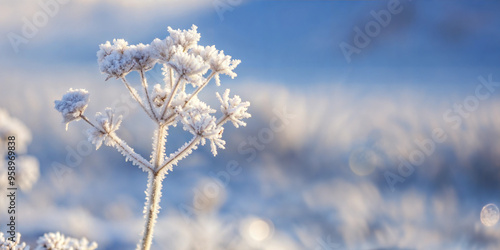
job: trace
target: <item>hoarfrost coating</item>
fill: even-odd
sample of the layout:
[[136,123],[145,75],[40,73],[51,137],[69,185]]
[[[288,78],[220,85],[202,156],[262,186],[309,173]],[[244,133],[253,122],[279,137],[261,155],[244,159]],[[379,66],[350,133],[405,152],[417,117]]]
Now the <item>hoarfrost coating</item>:
[[[137,153],[125,142],[116,133],[122,121],[122,117],[116,115],[112,108],[107,108],[104,114],[98,112],[94,123],[83,114],[88,104],[88,94],[84,89],[76,90],[71,89],[63,97],[61,101],[56,101],[56,108],[62,115],[66,123],[76,120],[83,120],[91,126],[88,132],[88,139],[99,148],[102,144],[115,148],[124,156],[126,161],[130,161],[148,174],[148,180],[144,210],[145,222],[142,239],[138,245],[137,249],[150,249],[155,225],[158,215],[162,184],[166,174],[181,160],[188,156],[200,145],[205,145],[209,140],[211,151],[215,157],[218,148],[224,150],[226,142],[222,139],[225,123],[231,121],[235,127],[247,125],[243,120],[252,116],[248,113],[249,102],[243,102],[239,96],[229,97],[229,89],[226,89],[223,95],[215,94],[221,105],[221,114],[216,117],[217,111],[198,98],[198,93],[204,89],[214,77],[217,87],[221,84],[220,74],[226,75],[234,79],[237,75],[234,71],[241,61],[235,59],[212,46],[204,46],[198,45],[201,35],[197,32],[197,28],[194,24],[189,30],[167,28],[169,35],[164,39],[155,39],[149,44],[130,45],[124,39],[114,39],[112,43],[108,41],[100,45],[97,54],[97,60],[101,73],[107,76],[106,79],[115,78],[121,81],[134,99],[148,116],[158,126],[153,133],[152,153],[149,160]],[[182,128],[192,134],[192,138],[172,153],[166,156],[165,147],[168,128],[182,123]],[[155,84],[151,89],[144,73],[154,67],[160,63],[165,84]],[[134,70],[139,74],[141,89],[136,89],[125,77]],[[193,91],[187,91],[186,85],[192,85]]]
[[61,113],[63,117],[63,122],[66,123],[66,130],[68,129],[68,125],[71,121],[80,119],[80,115],[82,115],[88,105],[89,99],[89,93],[84,89],[74,89],[70,88],[70,90],[63,96],[61,100],[55,100],[55,109]]

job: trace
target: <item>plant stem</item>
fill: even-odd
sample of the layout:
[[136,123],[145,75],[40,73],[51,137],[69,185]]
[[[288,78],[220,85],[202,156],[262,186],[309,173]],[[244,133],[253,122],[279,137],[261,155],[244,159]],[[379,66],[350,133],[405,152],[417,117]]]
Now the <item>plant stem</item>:
[[152,242],[153,235],[154,229],[156,223],[159,210],[159,204],[161,196],[162,182],[163,179],[161,174],[150,172],[148,176],[150,185],[148,185],[148,194],[147,201],[145,205],[145,225],[144,232],[142,240],[140,247],[141,250],[149,250],[151,246]]
[[145,214],[145,223],[141,247],[142,250],[149,250],[152,243],[153,234],[159,210],[159,205],[161,194],[162,182],[164,174],[159,173],[156,171],[162,163],[162,159],[164,158],[164,152],[165,136],[166,130],[164,125],[159,125],[157,129],[156,138],[156,144],[154,148],[155,152],[154,156],[152,160],[153,165],[153,169],[148,175],[148,186],[146,202],[144,210]]

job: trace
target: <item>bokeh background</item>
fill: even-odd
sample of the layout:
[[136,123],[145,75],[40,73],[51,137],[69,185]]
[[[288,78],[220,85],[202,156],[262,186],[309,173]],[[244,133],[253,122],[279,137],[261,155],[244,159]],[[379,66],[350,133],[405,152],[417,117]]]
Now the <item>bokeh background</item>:
[[[167,27],[187,29],[196,24],[201,35],[200,45],[213,45],[242,62],[236,70],[237,78],[222,77],[222,87],[211,86],[201,95],[217,108],[213,92],[228,88],[252,104],[247,128],[234,129],[229,123],[224,135],[227,148],[214,158],[207,147],[200,148],[176,167],[165,179],[159,220],[155,234],[153,249],[500,249],[500,225],[486,226],[480,220],[481,209],[488,203],[500,204],[500,29],[500,3],[496,1],[326,1],[154,0],[55,1],[1,0],[0,5],[0,107],[24,123],[32,131],[27,153],[39,160],[40,176],[31,191],[20,194],[18,204],[18,229],[24,241],[33,245],[43,233],[59,231],[71,237],[85,237],[99,243],[100,249],[133,249],[140,238],[147,175],[126,161],[112,148],[92,149],[84,134],[85,123],[72,123],[66,132],[53,103],[70,88],[86,88],[91,94],[91,103],[86,112],[90,116],[108,106],[120,108],[126,118],[118,134],[141,154],[149,156],[153,125],[142,111],[127,100],[128,94],[121,83],[100,74],[96,60],[98,45],[114,38],[125,38],[130,44],[145,43],[168,35]],[[190,137],[179,128],[169,131],[167,150],[173,151]],[[385,25],[377,24],[377,15],[397,8]],[[151,83],[161,81],[160,70],[147,72]],[[6,209],[1,208],[0,229],[5,233]],[[240,171],[228,173],[228,165],[241,167]],[[354,50],[348,57],[341,49],[347,46]],[[365,40],[359,38],[358,29],[365,33]]]

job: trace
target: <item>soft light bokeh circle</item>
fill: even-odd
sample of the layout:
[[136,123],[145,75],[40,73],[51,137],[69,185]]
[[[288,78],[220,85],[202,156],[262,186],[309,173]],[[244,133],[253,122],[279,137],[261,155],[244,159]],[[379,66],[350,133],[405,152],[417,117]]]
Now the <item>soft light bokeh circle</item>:
[[371,174],[376,168],[380,164],[381,160],[380,156],[374,151],[372,149],[361,147],[362,148],[357,148],[352,151],[349,157],[349,166],[352,172],[359,176],[365,176]]
[[242,222],[240,229],[242,235],[247,241],[253,245],[259,245],[272,237],[274,232],[274,226],[272,222],[268,220],[260,218],[254,217],[246,219]]
[[480,219],[483,225],[490,227],[496,225],[500,218],[500,213],[499,209],[495,204],[491,203],[486,205],[482,208],[480,215]]
[[260,219],[256,219],[250,223],[248,230],[249,230],[249,236],[254,240],[258,241],[262,241],[269,237],[271,230],[270,225],[265,221]]

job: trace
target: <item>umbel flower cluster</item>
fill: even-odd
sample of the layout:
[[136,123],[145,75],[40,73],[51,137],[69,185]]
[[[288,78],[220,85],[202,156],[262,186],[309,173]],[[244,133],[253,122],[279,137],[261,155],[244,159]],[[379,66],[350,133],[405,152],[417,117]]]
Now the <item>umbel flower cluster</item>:
[[[92,250],[97,249],[97,243],[93,242],[91,243],[85,238],[79,239],[71,238],[57,232],[58,233],[48,233],[41,237],[37,241],[37,246],[34,250]],[[30,248],[25,242],[21,242],[21,234],[17,233],[14,241],[5,238],[2,232],[0,232],[0,250],[29,250]]]
[[[159,203],[161,195],[162,182],[166,174],[182,159],[188,156],[200,145],[209,144],[214,157],[219,149],[224,149],[226,143],[222,138],[224,125],[230,121],[237,127],[247,125],[243,120],[252,116],[247,112],[250,102],[243,102],[238,95],[232,96],[227,88],[221,96],[218,92],[216,95],[221,104],[220,108],[221,114],[217,116],[217,111],[198,98],[198,94],[213,80],[218,87],[221,83],[221,74],[233,78],[237,76],[234,70],[240,62],[212,46],[197,45],[201,37],[194,24],[190,30],[175,30],[168,27],[169,36],[164,39],[155,39],[149,44],[129,45],[124,39],[117,39],[100,45],[97,57],[100,71],[107,76],[106,80],[113,78],[120,80],[133,98],[147,115],[157,126],[153,134],[152,153],[150,159],[145,158],[136,152],[116,134],[122,122],[122,117],[109,107],[102,113],[97,113],[93,122],[83,114],[89,103],[89,93],[83,89],[70,89],[61,99],[55,102],[55,108],[63,115],[63,122],[67,124],[72,121],[83,120],[91,126],[87,132],[90,140],[98,148],[103,145],[114,147],[130,161],[148,174],[147,196],[144,210],[145,222],[142,241],[138,244],[138,249],[150,249],[154,227],[159,209]],[[177,150],[166,156],[165,147],[168,128],[178,124],[192,134],[192,138]],[[165,83],[149,86],[145,73],[155,67],[161,67]],[[127,79],[127,75],[136,71],[140,77],[140,87],[136,88]]]

